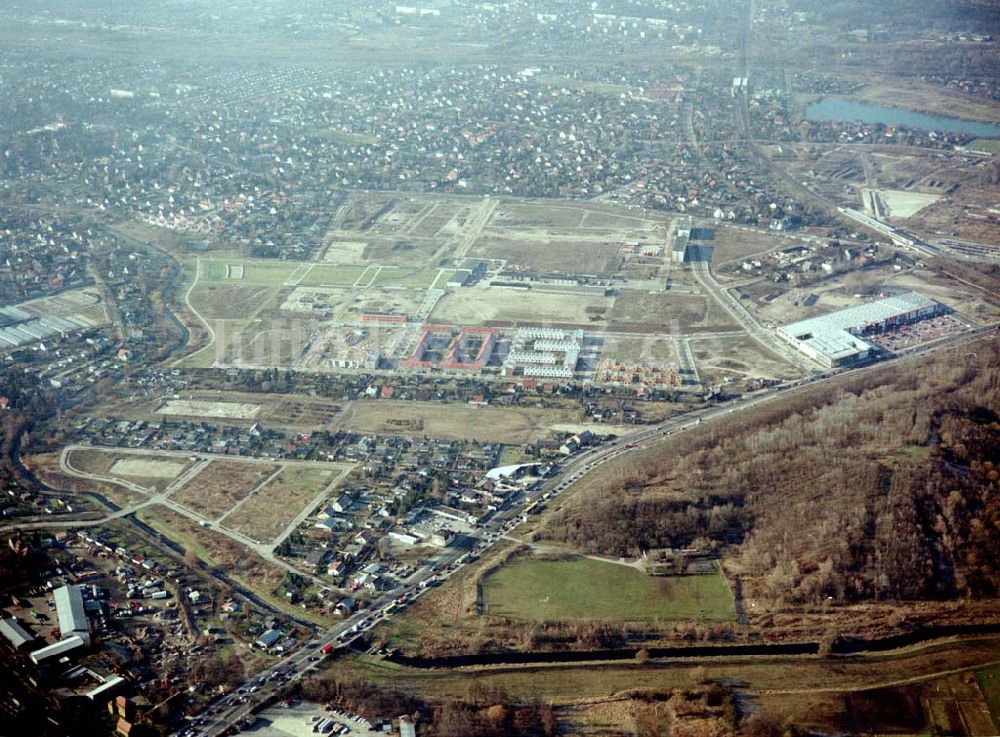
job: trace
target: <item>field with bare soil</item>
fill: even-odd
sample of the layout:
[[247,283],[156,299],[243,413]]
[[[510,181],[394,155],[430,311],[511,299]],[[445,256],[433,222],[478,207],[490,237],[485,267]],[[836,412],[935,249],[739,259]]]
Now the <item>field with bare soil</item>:
[[160,491],[191,466],[191,462],[172,456],[158,456],[154,453],[140,454],[116,451],[112,449],[82,448],[71,451],[67,457],[67,465],[72,469],[85,474],[90,474],[111,482],[115,479],[124,480],[151,491]]
[[255,490],[247,501],[221,520],[221,524],[246,535],[254,540],[265,542],[273,540],[308,505],[325,491],[329,490],[334,481],[349,467],[325,464],[321,466],[291,466],[284,468],[278,476]]
[[436,437],[446,439],[475,439],[482,442],[497,442],[515,444],[526,444],[550,435],[550,428],[555,425],[571,425],[583,419],[579,409],[540,409],[521,407],[476,407],[463,404],[408,401],[381,400],[375,401],[354,402],[345,410],[342,427],[359,432]]
[[612,299],[599,294],[583,294],[491,287],[486,290],[462,289],[446,295],[438,303],[430,318],[432,322],[455,325],[480,325],[524,323],[536,324],[540,322],[562,325],[578,325],[585,327],[592,323],[588,308],[606,311],[612,306]]
[[233,460],[213,460],[191,480],[170,496],[172,500],[211,520],[219,518],[259,485],[280,469],[279,465]]

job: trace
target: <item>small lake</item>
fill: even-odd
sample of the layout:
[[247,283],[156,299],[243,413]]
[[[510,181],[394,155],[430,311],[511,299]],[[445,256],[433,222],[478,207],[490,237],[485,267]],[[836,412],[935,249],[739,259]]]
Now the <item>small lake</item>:
[[833,98],[826,98],[806,107],[805,116],[808,120],[816,122],[841,121],[848,122],[879,123],[887,125],[902,125],[912,128],[970,135],[980,137],[1000,137],[1000,125],[921,113],[903,109],[870,104],[857,101]]

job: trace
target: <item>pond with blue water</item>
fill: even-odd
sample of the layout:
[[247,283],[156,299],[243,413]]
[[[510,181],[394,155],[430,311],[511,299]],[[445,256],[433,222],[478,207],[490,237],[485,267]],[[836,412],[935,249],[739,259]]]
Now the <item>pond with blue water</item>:
[[903,109],[871,104],[847,99],[825,98],[807,106],[805,112],[806,119],[815,122],[829,122],[834,121],[847,122],[878,123],[894,126],[898,125],[919,129],[962,134],[979,137],[1000,137],[1000,125],[957,118],[934,115]]

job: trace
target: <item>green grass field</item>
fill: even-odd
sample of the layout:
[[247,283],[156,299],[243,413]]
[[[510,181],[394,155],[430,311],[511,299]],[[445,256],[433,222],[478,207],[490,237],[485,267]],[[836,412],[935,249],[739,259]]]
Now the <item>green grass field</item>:
[[[254,284],[281,285],[299,268],[299,263],[262,260],[238,259],[236,260],[202,260],[201,266],[200,280],[210,282],[230,282],[235,285]],[[237,266],[243,266],[243,279],[234,278]],[[230,266],[234,268],[227,279],[227,270]]]
[[664,620],[730,620],[735,618],[731,592],[721,574],[712,574],[670,577],[653,577],[629,567],[582,558],[568,560],[520,560],[505,566],[485,580],[486,612],[492,615],[531,620],[614,620],[637,621]]
[[388,266],[381,269],[375,277],[372,284],[376,286],[389,286],[423,288],[429,288],[434,282],[438,275],[438,269],[418,269],[403,267],[396,267]]
[[317,265],[312,268],[301,281],[299,285],[306,286],[329,285],[336,286],[351,286],[363,274],[367,267],[363,266],[343,265]]
[[455,274],[455,270],[449,269],[440,272],[438,276],[431,285],[431,288],[444,289],[449,281]]
[[975,140],[968,144],[968,148],[973,151],[988,153],[1000,153],[1000,139],[991,139],[981,138]]
[[985,699],[990,712],[995,722],[1000,723],[1000,665],[984,669],[975,672],[976,680]]

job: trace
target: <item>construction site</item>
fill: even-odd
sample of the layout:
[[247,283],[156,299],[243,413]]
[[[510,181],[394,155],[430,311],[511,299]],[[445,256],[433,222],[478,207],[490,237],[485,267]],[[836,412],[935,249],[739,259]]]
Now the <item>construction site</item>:
[[425,325],[414,349],[410,356],[399,363],[399,367],[405,369],[439,369],[465,371],[480,371],[487,367],[496,347],[499,333],[495,328],[469,327],[454,328],[449,326],[435,325]]
[[601,361],[595,374],[595,382],[616,385],[635,385],[662,388],[679,388],[683,383],[678,366],[672,365],[661,366],[619,362],[612,359],[606,359]]
[[504,373],[509,376],[520,375],[533,378],[562,379],[568,380],[574,377],[584,341],[584,334],[582,330],[568,331],[556,328],[538,327],[518,328],[512,339],[504,366]]

